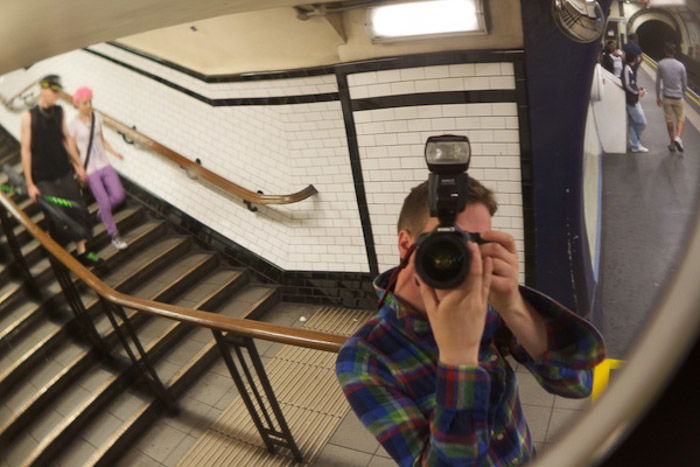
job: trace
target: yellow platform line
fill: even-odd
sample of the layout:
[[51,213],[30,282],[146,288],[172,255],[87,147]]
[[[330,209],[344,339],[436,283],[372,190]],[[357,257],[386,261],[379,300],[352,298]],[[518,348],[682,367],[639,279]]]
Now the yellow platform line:
[[612,370],[621,368],[625,363],[623,360],[609,359],[605,359],[593,369],[593,384],[591,398],[593,402],[599,397],[606,388],[608,384],[610,371]]

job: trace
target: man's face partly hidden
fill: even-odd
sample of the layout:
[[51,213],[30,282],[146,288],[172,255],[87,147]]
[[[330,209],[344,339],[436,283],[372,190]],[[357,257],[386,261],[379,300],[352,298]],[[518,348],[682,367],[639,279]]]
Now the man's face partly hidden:
[[46,105],[51,106],[55,104],[58,99],[58,91],[50,88],[41,88],[40,92],[42,99]]
[[[456,218],[456,225],[465,232],[478,233],[482,233],[491,230],[492,218],[487,207],[480,203],[474,203],[467,206]],[[396,294],[404,301],[420,312],[425,312],[423,303],[418,286],[415,280],[417,274],[414,263],[415,259],[415,253],[414,251],[407,266],[400,274],[396,289]],[[399,251],[402,258],[407,254],[408,250],[415,242],[419,235],[414,238],[406,229],[399,233]],[[429,232],[435,229],[438,224],[438,219],[434,217],[430,217],[424,227],[423,232]]]

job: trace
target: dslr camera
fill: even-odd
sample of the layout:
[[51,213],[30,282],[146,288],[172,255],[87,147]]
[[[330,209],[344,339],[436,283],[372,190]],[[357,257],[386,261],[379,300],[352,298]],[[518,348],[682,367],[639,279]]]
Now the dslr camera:
[[421,234],[417,240],[415,266],[418,274],[425,283],[436,289],[450,289],[460,284],[469,273],[471,261],[471,253],[467,246],[469,240],[480,244],[484,242],[478,233],[465,232],[455,225],[456,216],[465,208],[467,200],[467,171],[471,156],[471,147],[467,137],[456,135],[429,136],[425,146],[425,159],[430,172],[428,181],[429,193],[428,199],[430,216],[438,218],[439,224],[433,231]]

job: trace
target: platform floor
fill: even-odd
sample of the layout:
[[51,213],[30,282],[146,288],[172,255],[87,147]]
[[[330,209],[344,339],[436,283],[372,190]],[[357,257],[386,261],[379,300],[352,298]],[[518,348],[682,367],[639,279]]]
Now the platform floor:
[[655,303],[672,277],[682,259],[688,226],[698,211],[698,198],[700,183],[700,120],[698,105],[686,100],[686,120],[683,138],[686,152],[670,152],[667,147],[669,142],[662,109],[655,104],[655,71],[644,62],[638,74],[638,82],[650,92],[641,101],[648,123],[641,142],[651,150],[647,153],[605,154],[602,161],[603,187],[600,280],[603,323],[602,330],[605,337],[610,358],[622,359],[647,321]]

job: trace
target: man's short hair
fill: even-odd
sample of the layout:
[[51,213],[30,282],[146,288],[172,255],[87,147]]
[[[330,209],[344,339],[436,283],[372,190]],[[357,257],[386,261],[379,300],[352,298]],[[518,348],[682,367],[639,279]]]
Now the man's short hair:
[[676,54],[676,44],[672,42],[665,42],[664,46],[665,52],[668,55],[672,55],[672,56]]
[[[422,233],[430,215],[428,201],[429,196],[428,189],[428,181],[426,180],[412,189],[405,199],[400,213],[397,225],[397,231],[408,230],[414,237]],[[477,203],[483,204],[492,216],[497,212],[497,204],[493,192],[487,188],[474,178],[467,176],[466,191],[467,200],[465,206]]]

